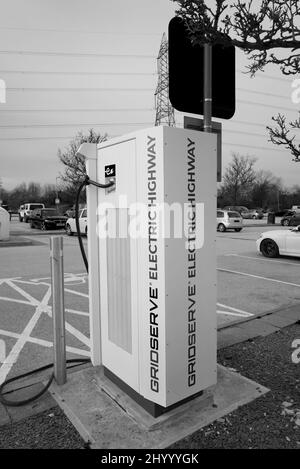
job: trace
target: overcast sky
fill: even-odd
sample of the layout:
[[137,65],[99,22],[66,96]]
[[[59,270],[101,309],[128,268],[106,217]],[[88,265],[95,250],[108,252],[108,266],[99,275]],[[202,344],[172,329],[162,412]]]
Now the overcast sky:
[[[57,157],[58,148],[63,149],[79,130],[86,131],[90,128],[112,136],[125,134],[134,130],[153,126],[155,121],[154,94],[157,82],[156,60],[163,32],[167,32],[169,20],[173,17],[176,4],[168,0],[27,0],[0,0],[0,79],[5,80],[7,88],[6,104],[0,104],[0,175],[5,189],[10,189],[22,182],[36,181],[43,183],[55,183],[56,177],[62,169]],[[289,151],[280,149],[269,142],[265,127],[271,123],[271,117],[281,111],[291,119],[297,118],[298,106],[291,99],[293,77],[283,77],[278,69],[270,67],[252,79],[243,73],[247,62],[242,52],[237,52],[237,110],[233,119],[223,122],[223,169],[228,165],[232,151],[257,157],[256,169],[270,170],[288,186],[299,183],[300,164],[293,163]],[[182,113],[175,113],[178,124],[182,124]]]

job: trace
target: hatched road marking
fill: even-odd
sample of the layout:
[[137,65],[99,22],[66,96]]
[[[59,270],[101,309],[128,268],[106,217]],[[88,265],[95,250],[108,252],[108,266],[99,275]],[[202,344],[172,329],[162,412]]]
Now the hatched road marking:
[[[24,299],[11,297],[6,294],[0,297],[0,302],[22,304],[32,307],[31,318],[22,330],[18,332],[1,328],[1,311],[0,314],[0,337],[5,337],[15,339],[15,343],[2,364],[0,362],[0,384],[4,381],[13,368],[20,356],[26,344],[35,344],[49,349],[54,346],[52,341],[36,337],[32,337],[32,333],[41,318],[45,315],[52,318],[52,309],[49,303],[51,295],[51,278],[39,278],[28,280],[23,279],[19,277],[0,279],[0,286],[4,285],[8,286]],[[90,347],[90,339],[66,320],[66,330],[82,343],[84,348],[73,347],[67,345],[66,350],[71,353],[85,357],[90,357],[90,351],[85,349]],[[217,314],[224,318],[231,316],[243,318],[253,316],[253,314],[218,302],[217,307]],[[68,287],[87,284],[87,274],[71,274],[69,273],[65,275],[65,283]],[[25,286],[35,286],[42,285],[47,288],[41,300],[35,297],[35,293],[29,293],[24,290]],[[66,313],[80,317],[90,317],[88,312],[70,308],[65,308]],[[65,291],[74,296],[78,295],[84,298],[88,299],[88,294],[65,287]],[[34,364],[30,363],[30,368],[34,368]]]
[[[19,333],[12,331],[0,329],[0,336],[16,339],[16,342],[0,366],[0,384],[4,381],[19,358],[25,345],[28,343],[34,344],[49,348],[53,346],[53,342],[35,337],[30,336],[44,313],[52,318],[52,307],[48,304],[51,296],[51,279],[47,278],[30,280],[23,280],[19,277],[12,278],[0,279],[0,285],[6,285],[25,299],[11,298],[7,296],[0,296],[0,301],[13,303],[24,304],[32,307],[32,314],[30,319],[22,331]],[[90,339],[66,320],[65,325],[67,331],[86,347],[90,348]],[[30,294],[22,288],[22,285],[42,285],[46,287],[46,292],[41,300],[35,297],[33,293]],[[83,284],[87,283],[87,275],[81,274],[77,276],[74,274],[66,274],[65,281],[69,286]],[[88,350],[75,347],[67,346],[66,350],[71,353],[87,357],[91,355]],[[72,309],[66,308],[66,312],[79,316],[88,317],[89,313]],[[88,298],[87,294],[68,288],[64,290],[71,294]],[[0,328],[1,326],[1,315],[0,317]]]

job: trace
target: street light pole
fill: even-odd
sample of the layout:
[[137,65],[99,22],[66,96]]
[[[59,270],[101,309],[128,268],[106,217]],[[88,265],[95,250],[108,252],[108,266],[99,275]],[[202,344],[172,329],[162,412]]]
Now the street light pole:
[[60,177],[58,175],[56,178],[56,198],[58,198],[58,186],[57,181]]
[[203,92],[204,98],[204,132],[212,132],[212,45],[207,43],[204,46],[204,94]]
[[57,180],[60,179],[60,176],[57,176],[56,179],[56,196],[55,203],[56,207],[59,205],[60,201],[58,191],[58,187]]

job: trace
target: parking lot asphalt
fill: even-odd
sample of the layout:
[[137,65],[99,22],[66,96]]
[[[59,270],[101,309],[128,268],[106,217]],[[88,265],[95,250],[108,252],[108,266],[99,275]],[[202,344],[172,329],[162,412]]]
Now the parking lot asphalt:
[[[300,259],[285,256],[274,259],[266,258],[256,251],[256,240],[265,229],[252,226],[244,228],[242,233],[218,233],[217,238],[218,295],[218,301],[254,315],[260,315],[275,309],[288,307],[300,303],[300,283],[299,279],[300,269]],[[268,227],[267,230],[279,229],[277,227]]]
[[[52,361],[52,331],[49,252],[49,236],[60,233],[53,231],[41,234],[40,230],[31,230],[28,224],[12,221],[12,231],[30,239],[34,239],[38,244],[16,247],[2,247],[0,251],[0,340],[5,343],[6,358],[0,367],[0,381]],[[300,283],[299,279],[300,259],[292,258],[266,259],[256,252],[255,242],[261,232],[271,229],[278,229],[278,226],[255,225],[254,221],[250,220],[240,233],[231,232],[217,233],[218,296],[217,301],[217,314],[218,328],[228,327],[232,324],[251,320],[274,310],[289,308],[300,303]],[[65,295],[68,357],[89,356],[88,283],[80,253],[76,236],[70,237],[64,236]]]

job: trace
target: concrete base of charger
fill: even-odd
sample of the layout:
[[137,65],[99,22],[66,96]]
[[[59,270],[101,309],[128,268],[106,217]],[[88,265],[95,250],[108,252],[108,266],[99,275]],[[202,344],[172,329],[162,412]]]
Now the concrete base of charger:
[[218,365],[218,384],[201,395],[157,418],[153,417],[114,384],[104,376],[102,368],[98,367],[91,367],[83,369],[68,376],[68,382],[62,387],[54,383],[49,390],[54,398],[86,442],[90,443],[91,448],[104,449],[163,449],[193,433],[217,419],[231,412],[240,406],[250,402],[266,393],[268,389],[236,373]]

